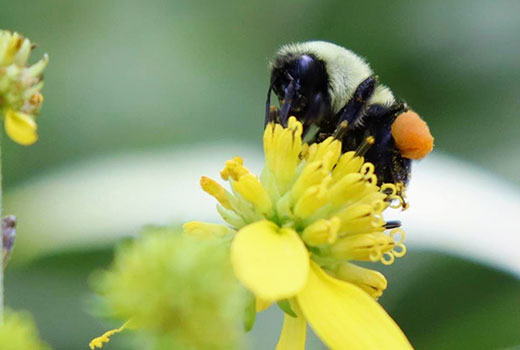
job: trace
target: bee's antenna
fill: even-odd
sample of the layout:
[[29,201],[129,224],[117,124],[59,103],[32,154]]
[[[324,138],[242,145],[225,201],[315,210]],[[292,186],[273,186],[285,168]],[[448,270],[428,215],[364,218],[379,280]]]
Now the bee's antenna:
[[269,88],[267,94],[266,106],[265,113],[265,118],[264,129],[271,120],[270,119],[271,95],[272,91],[272,82],[269,86]]
[[290,110],[293,97],[295,93],[295,86],[294,80],[291,80],[291,81],[287,87],[284,99],[284,102],[281,108],[280,113],[280,120],[281,124],[285,126],[287,122],[288,116]]

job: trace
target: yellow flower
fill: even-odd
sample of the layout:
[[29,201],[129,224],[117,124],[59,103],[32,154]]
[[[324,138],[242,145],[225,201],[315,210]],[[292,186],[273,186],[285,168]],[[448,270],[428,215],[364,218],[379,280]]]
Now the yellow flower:
[[4,316],[4,320],[0,327],[0,349],[5,350],[44,350],[49,349],[47,345],[40,340],[37,328],[30,314],[23,312],[14,312],[7,310]]
[[12,140],[22,145],[30,145],[36,142],[38,138],[37,129],[35,118],[43,102],[43,97],[40,92],[43,86],[42,74],[48,62],[47,54],[39,61],[31,66],[26,65],[33,46],[29,39],[25,38],[19,34],[4,30],[0,30],[0,114],[4,119],[4,124],[6,132]]
[[91,341],[89,345],[91,349],[100,348],[115,334],[126,328],[131,328],[151,342],[167,344],[154,349],[193,349],[229,350],[241,348],[242,336],[237,326],[242,315],[245,303],[245,293],[234,276],[229,257],[229,251],[225,245],[218,241],[204,241],[183,235],[177,230],[161,228],[148,228],[139,239],[124,245],[117,250],[112,267],[98,275],[93,284],[102,296],[103,308],[108,315],[120,320],[131,320],[118,329],[111,330]]
[[406,337],[376,300],[387,286],[387,281],[381,273],[355,265],[351,261],[365,261],[389,264],[405,254],[404,233],[396,222],[385,222],[382,212],[389,207],[402,206],[397,187],[391,183],[378,187],[373,165],[364,161],[361,152],[373,142],[369,137],[358,152],[341,153],[341,142],[331,137],[320,143],[309,145],[302,143],[302,124],[292,117],[286,128],[274,123],[268,124],[264,133],[265,167],[258,178],[245,167],[242,158],[236,157],[227,162],[220,176],[230,184],[231,192],[205,176],[201,181],[202,188],[218,200],[217,209],[223,218],[232,228],[196,222],[185,224],[184,232],[202,237],[225,237],[231,240],[230,253],[235,276],[257,297],[256,308],[258,312],[276,301],[285,312],[284,324],[277,350],[304,350],[306,322],[310,325],[329,348],[336,350],[347,349],[373,350],[413,349]]

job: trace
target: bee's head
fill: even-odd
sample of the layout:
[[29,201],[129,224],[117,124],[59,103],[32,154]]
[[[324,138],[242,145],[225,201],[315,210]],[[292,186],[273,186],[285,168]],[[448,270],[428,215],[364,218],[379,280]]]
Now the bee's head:
[[270,88],[274,91],[280,102],[280,120],[284,124],[289,116],[294,116],[298,119],[304,122],[309,122],[308,118],[314,117],[320,114],[322,109],[330,106],[328,94],[328,78],[325,63],[311,54],[287,54],[276,57],[273,63],[272,68]]

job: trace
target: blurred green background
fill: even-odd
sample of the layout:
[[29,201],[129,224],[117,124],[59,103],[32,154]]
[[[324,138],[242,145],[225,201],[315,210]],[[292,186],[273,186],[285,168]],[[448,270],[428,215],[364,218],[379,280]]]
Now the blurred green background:
[[[520,40],[520,1],[340,1],[214,1],[118,0],[105,1],[3,0],[0,6],[0,27],[21,32],[39,45],[33,56],[34,60],[47,51],[52,60],[45,74],[45,102],[39,123],[41,140],[32,148],[23,148],[3,138],[4,182],[6,192],[53,170],[102,155],[184,146],[198,143],[247,142],[259,147],[268,77],[267,63],[277,48],[288,42],[318,39],[335,42],[365,56],[380,78],[427,120],[435,137],[436,150],[465,159],[513,183],[520,184]],[[389,268],[390,289],[381,300],[418,349],[497,349],[520,344],[520,282],[510,275],[433,251],[411,252],[406,259]],[[87,314],[89,273],[110,262],[111,248],[68,252],[42,257],[27,264],[14,265],[7,270],[7,303],[16,308],[26,308],[34,313],[45,339],[57,349],[86,349],[88,340],[108,326]],[[270,311],[261,317],[252,337],[253,349],[274,348],[281,318],[278,312]],[[312,349],[325,349],[314,338],[308,346]],[[46,232],[18,232],[22,235],[46,235]],[[117,342],[106,349],[125,348]]]

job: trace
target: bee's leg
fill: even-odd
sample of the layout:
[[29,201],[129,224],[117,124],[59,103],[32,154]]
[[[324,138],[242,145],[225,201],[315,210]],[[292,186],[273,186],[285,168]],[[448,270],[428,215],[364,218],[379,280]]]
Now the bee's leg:
[[408,105],[404,102],[397,102],[390,106],[386,106],[378,104],[374,104],[369,106],[364,112],[365,116],[369,118],[382,118],[382,117],[386,118],[391,117],[391,122],[389,122],[389,126],[394,121],[396,116],[408,110]]
[[303,116],[302,122],[308,125],[311,124],[316,124],[321,122],[327,110],[329,109],[330,103],[322,92],[317,92],[313,97],[311,101],[309,101],[306,113]]
[[392,166],[391,171],[392,173],[393,183],[402,183],[405,187],[408,183],[410,178],[411,170],[411,159],[405,158],[401,156],[400,152],[396,150],[392,159]]
[[368,151],[365,157],[367,160],[374,164],[379,184],[386,183],[391,183],[396,184],[400,183],[406,186],[409,180],[411,169],[411,160],[403,157],[400,152],[396,147],[390,131],[381,124],[378,129],[372,131],[371,135],[373,135],[375,139],[375,143],[373,145]]
[[341,115],[338,121],[338,125],[345,121],[349,124],[350,128],[354,127],[354,128],[362,122],[361,118],[366,104],[375,91],[377,80],[376,76],[371,76],[360,83],[352,97],[342,110]]
[[279,115],[280,117],[280,124],[284,126],[287,126],[287,121],[289,117],[289,112],[290,112],[294,97],[297,92],[297,84],[298,83],[293,80],[291,80],[289,84],[285,89],[285,95],[283,100],[283,104],[281,106]]
[[392,160],[392,166],[391,170],[394,181],[393,183],[397,186],[397,194],[400,198],[402,210],[406,210],[409,206],[406,197],[406,187],[410,179],[411,173],[411,159],[405,158],[401,156],[400,152],[396,152],[395,156]]
[[267,121],[266,126],[267,124],[268,123],[279,123],[279,108],[275,106],[271,106],[268,113],[266,121]]
[[308,105],[307,111],[300,120],[303,124],[303,135],[307,142],[312,143],[316,141],[317,137],[317,131],[322,129],[319,126],[326,116],[326,113],[329,108],[330,103],[322,93],[317,93]]

